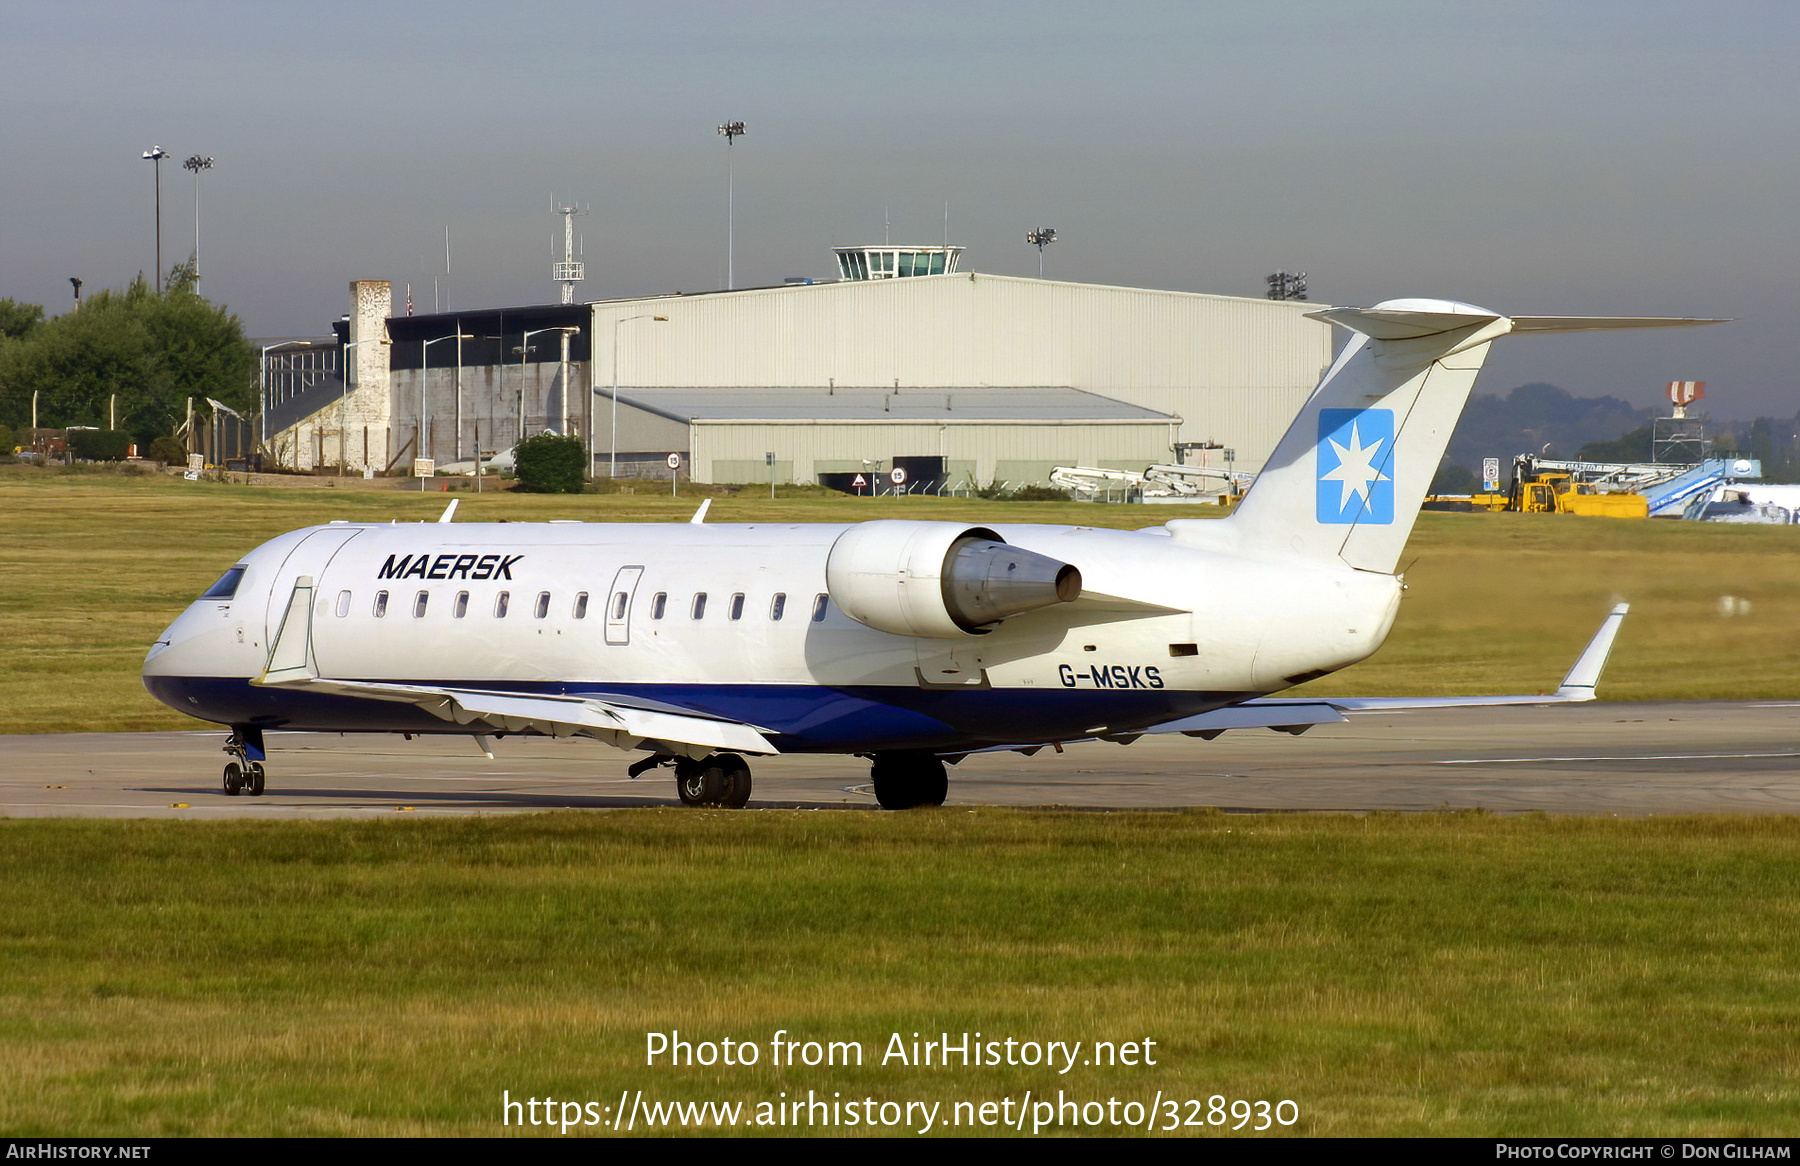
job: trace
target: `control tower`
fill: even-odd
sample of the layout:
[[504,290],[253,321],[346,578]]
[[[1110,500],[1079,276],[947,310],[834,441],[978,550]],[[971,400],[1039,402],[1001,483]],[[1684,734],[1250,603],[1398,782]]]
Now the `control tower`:
[[905,246],[884,244],[834,248],[841,278],[848,281],[858,281],[956,273],[963,246]]

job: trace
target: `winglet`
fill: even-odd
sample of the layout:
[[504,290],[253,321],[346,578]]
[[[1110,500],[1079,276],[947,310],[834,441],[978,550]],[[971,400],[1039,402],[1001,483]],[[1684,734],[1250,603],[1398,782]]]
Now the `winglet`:
[[439,524],[447,524],[453,522],[453,516],[460,500],[458,499],[452,499],[448,504],[444,512],[437,521]]
[[690,524],[703,524],[710,506],[711,498],[704,499],[695,513],[689,520]]
[[1625,616],[1629,610],[1629,603],[1618,603],[1613,609],[1563,680],[1555,695],[1562,700],[1584,701],[1595,699],[1595,690]]

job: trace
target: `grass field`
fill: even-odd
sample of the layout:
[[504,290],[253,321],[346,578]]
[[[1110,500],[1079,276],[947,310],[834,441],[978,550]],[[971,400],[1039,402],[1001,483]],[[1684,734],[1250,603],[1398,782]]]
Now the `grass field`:
[[[1423,514],[1407,551],[1409,593],[1389,643],[1368,662],[1298,691],[1317,694],[1418,695],[1537,691],[1553,684],[1612,603],[1624,598],[1634,605],[1601,694],[1608,699],[1800,698],[1800,672],[1792,664],[1800,636],[1800,529],[1528,515]],[[149,699],[137,679],[142,656],[158,632],[243,552],[278,533],[327,519],[420,521],[437,517],[448,496],[386,490],[257,488],[165,477],[51,473],[27,467],[0,467],[0,507],[7,542],[0,558],[0,732],[148,730],[193,727],[193,723]],[[846,521],[891,516],[982,522],[1040,522],[1133,527],[1217,513],[1216,508],[822,497],[777,499],[750,490],[713,502],[714,521]],[[645,495],[535,496],[461,493],[460,519],[678,521],[691,515],[695,499]],[[1749,614],[1720,616],[1721,596],[1749,601]]]
[[[9,1135],[502,1134],[500,1095],[614,1102],[624,1089],[659,1100],[777,1101],[779,1094],[943,1103],[1041,1097],[1293,1100],[1300,1134],[1567,1135],[1791,1134],[1800,1097],[1799,822],[1780,818],[1682,820],[1073,814],[949,810],[886,815],[671,810],[361,824],[0,821],[0,1126]],[[1155,1068],[913,1068],[880,1062],[892,1036],[946,1032],[991,1040],[1154,1041]],[[646,1032],[677,1029],[689,1041],[747,1040],[761,1045],[756,1067],[645,1067]],[[767,1042],[783,1028],[793,1040],[859,1041],[863,1067],[773,1068]]]

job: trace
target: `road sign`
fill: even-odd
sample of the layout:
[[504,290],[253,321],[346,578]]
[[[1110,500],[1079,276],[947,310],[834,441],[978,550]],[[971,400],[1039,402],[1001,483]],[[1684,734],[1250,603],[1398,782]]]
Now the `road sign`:
[[863,474],[857,474],[853,482],[854,487],[860,490],[867,486],[867,481]]
[[679,453],[672,453],[667,456],[666,463],[671,470],[679,470],[681,463],[681,457]]
[[1492,493],[1497,492],[1499,487],[1499,459],[1493,457],[1483,458],[1483,471],[1484,491]]
[[902,468],[896,468],[892,469],[889,475],[890,480],[895,486],[904,485],[907,479],[906,471]]

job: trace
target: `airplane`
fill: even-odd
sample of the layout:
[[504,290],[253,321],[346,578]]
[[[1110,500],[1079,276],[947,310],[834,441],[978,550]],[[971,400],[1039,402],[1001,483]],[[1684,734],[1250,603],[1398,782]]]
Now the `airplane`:
[[1363,710],[1590,700],[1626,608],[1615,608],[1554,695],[1459,698],[1279,698],[1271,695],[1367,659],[1389,634],[1405,586],[1395,566],[1490,343],[1508,334],[1714,323],[1701,319],[1508,316],[1454,301],[1412,299],[1310,312],[1352,334],[1234,513],[1218,520],[1179,519],[1142,530],[887,519],[839,524],[707,524],[703,507],[687,524],[453,523],[454,502],[437,523],[315,525],[272,539],[233,564],[151,647],[142,672],[149,693],[180,712],[229,727],[224,793],[263,794],[268,731],[464,734],[491,757],[491,739],[518,734],[589,738],[638,755],[629,776],[670,766],[683,804],[743,807],[752,793],[748,756],[831,752],[868,758],[876,801],[889,810],[944,803],[950,765],[972,754],[1177,732],[1208,739],[1230,729],[1266,727],[1295,734]]

